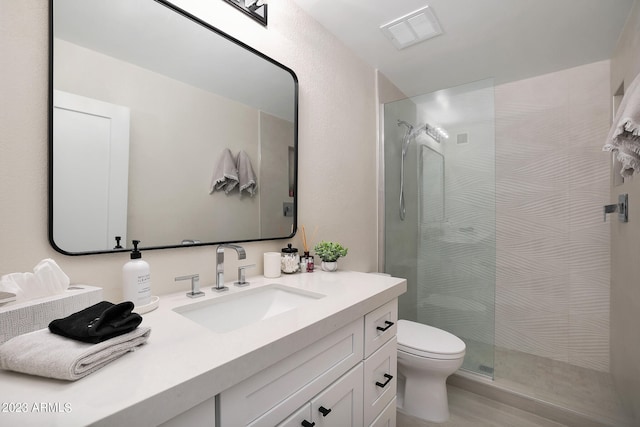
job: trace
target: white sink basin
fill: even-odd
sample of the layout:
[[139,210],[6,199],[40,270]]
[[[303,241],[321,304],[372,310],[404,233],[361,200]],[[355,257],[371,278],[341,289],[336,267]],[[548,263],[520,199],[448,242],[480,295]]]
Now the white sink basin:
[[324,297],[325,295],[277,284],[273,284],[245,290],[205,301],[200,301],[172,309],[187,318],[217,333],[225,333],[297,308],[310,303]]

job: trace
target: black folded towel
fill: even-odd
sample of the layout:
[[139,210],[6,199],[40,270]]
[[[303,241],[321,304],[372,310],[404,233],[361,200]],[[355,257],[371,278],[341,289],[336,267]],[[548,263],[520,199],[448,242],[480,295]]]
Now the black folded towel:
[[132,331],[137,328],[142,321],[142,317],[136,313],[132,313],[134,306],[133,302],[128,301],[120,303],[116,305],[107,301],[102,301],[92,306],[61,319],[52,320],[49,325],[49,329],[52,333],[76,340],[89,343],[95,344]]

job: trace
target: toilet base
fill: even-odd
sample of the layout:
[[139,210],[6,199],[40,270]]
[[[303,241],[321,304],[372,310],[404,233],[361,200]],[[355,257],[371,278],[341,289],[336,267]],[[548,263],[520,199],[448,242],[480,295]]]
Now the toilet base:
[[446,382],[447,377],[457,370],[462,365],[462,359],[446,360],[429,360],[429,370],[425,370],[424,361],[416,367],[412,355],[398,351],[398,394],[397,405],[399,412],[427,421],[440,423],[448,420],[450,416],[448,405]]
[[[441,423],[447,421],[450,416],[446,386],[446,383],[438,384],[430,382],[427,388],[413,381],[407,381],[405,377],[404,387],[400,387],[400,380],[398,383],[398,389],[399,395],[397,409],[400,412],[425,421]],[[416,398],[409,397],[407,400],[407,396],[420,397]]]

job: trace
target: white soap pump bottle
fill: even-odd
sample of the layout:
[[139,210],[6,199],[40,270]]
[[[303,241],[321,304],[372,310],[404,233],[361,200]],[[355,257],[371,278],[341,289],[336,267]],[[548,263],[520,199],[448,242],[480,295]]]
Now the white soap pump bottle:
[[141,259],[142,255],[138,249],[139,240],[132,240],[134,248],[130,256],[131,260],[123,266],[123,295],[125,301],[132,301],[136,307],[147,305],[151,302],[151,289],[150,268],[148,263]]

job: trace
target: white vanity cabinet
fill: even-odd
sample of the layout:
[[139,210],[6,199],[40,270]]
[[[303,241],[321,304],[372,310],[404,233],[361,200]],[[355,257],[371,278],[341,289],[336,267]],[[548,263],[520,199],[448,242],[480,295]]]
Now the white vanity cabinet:
[[215,427],[215,398],[210,398],[200,404],[189,410],[184,412],[161,424],[159,427]]
[[388,303],[282,360],[219,394],[218,426],[284,427],[359,426],[395,426],[396,353],[397,298]]
[[[397,329],[397,298],[387,303],[367,314],[364,319],[365,332],[364,353],[364,380],[363,385],[364,407],[364,426],[383,425],[395,426],[395,403],[390,411],[385,409],[395,399],[397,388],[397,341],[396,337]],[[383,412],[387,413],[388,425],[379,419]]]
[[361,318],[306,347],[221,393],[219,397],[219,426],[257,426],[273,427],[304,406],[348,371],[362,361],[363,349],[363,319]]
[[322,392],[284,421],[277,427],[313,427],[331,426],[350,427],[363,425],[363,415],[362,411],[363,399],[362,387],[363,375],[363,365],[359,364]]

